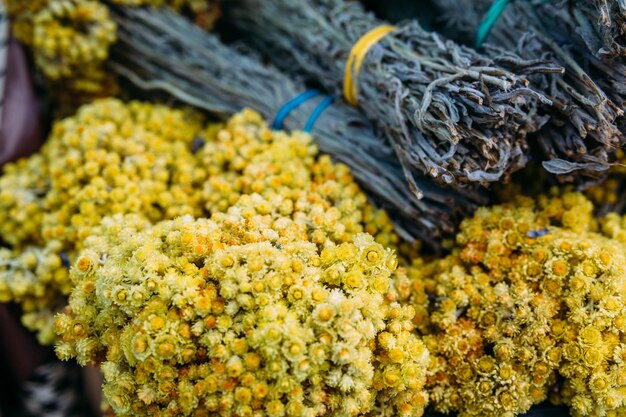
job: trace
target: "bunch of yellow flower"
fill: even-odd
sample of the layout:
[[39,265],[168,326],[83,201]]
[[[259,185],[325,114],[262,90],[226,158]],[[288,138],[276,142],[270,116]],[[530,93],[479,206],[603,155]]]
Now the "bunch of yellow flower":
[[[205,178],[205,172],[197,167],[191,146],[201,127],[198,116],[160,106],[135,102],[127,104],[110,98],[83,107],[76,116],[57,122],[47,142],[39,153],[5,167],[5,173],[0,179],[0,240],[12,246],[12,250],[4,253],[5,263],[0,279],[0,298],[21,303],[25,313],[23,320],[29,329],[39,331],[40,343],[52,343],[50,323],[51,311],[59,306],[59,302],[70,290],[66,269],[59,260],[62,254],[72,260],[86,237],[90,236],[103,217],[117,213],[137,213],[154,222],[188,214],[198,216],[204,213],[199,202],[201,185]],[[39,259],[25,265],[19,260],[30,251],[29,259]],[[49,274],[40,271],[52,269]],[[38,311],[38,320],[33,320]]]
[[41,224],[43,213],[43,199],[50,187],[50,179],[47,160],[40,152],[26,159],[21,159],[13,163],[3,165],[3,173],[0,177],[0,240],[14,247],[30,244],[40,245],[44,243],[41,234]]
[[108,9],[103,5],[95,1],[77,0],[49,0],[48,5],[36,13],[33,19],[33,32],[32,45],[35,52],[35,60],[37,65],[47,77],[53,80],[70,77],[79,74],[84,75],[99,67],[108,57],[109,46],[116,40],[116,26],[109,16]]
[[54,331],[54,316],[66,303],[66,299],[62,294],[69,294],[71,287],[68,277],[68,269],[62,265],[64,261],[58,244],[53,243],[43,248],[33,246],[18,250],[11,250],[7,248],[0,248],[0,302],[7,302],[12,301],[20,304],[23,312],[22,320],[27,328],[40,330],[37,336],[41,344],[52,344],[56,338]]
[[11,19],[11,28],[14,36],[21,41],[31,46],[33,42],[33,35],[34,31],[33,24],[36,14],[47,6],[50,0],[5,0],[4,2],[6,10]]
[[245,110],[230,119],[221,129],[210,128],[205,134],[207,142],[197,154],[201,166],[207,170],[209,178],[204,187],[205,208],[210,212],[225,211],[242,197],[255,193],[263,197],[268,203],[259,208],[267,213],[299,219],[306,223],[312,241],[319,244],[329,240],[340,243],[351,240],[356,233],[366,232],[374,236],[378,242],[385,246],[394,246],[398,238],[385,211],[375,209],[354,181],[347,166],[333,163],[327,155],[316,157],[318,151],[309,135],[299,132],[291,133],[271,131],[260,115],[250,110]]
[[[65,256],[72,262],[86,238],[95,233],[102,218],[119,213],[137,213],[152,223],[185,215],[199,217],[209,212],[224,211],[239,201],[245,217],[258,210],[263,214],[269,214],[279,224],[286,218],[294,221],[293,230],[284,230],[286,237],[299,236],[316,244],[349,242],[358,233],[367,232],[375,235],[378,242],[387,246],[398,240],[384,211],[373,208],[353,180],[345,166],[333,164],[328,157],[315,158],[316,149],[308,135],[270,131],[259,114],[248,110],[232,117],[225,126],[212,125],[202,130],[198,116],[163,107],[135,102],[127,104],[107,98],[82,107],[75,116],[57,122],[47,143],[38,154],[6,167],[4,176],[0,177],[0,238],[13,247],[12,256],[16,258],[25,247],[33,245],[53,251],[57,257]],[[28,294],[38,300],[31,304],[40,309],[43,317],[58,306],[58,300],[69,291],[66,280],[41,280],[26,289],[20,297],[7,289],[3,298],[24,303]],[[51,343],[49,320],[26,320],[29,329],[39,330],[41,343]],[[207,135],[204,147],[195,156],[192,152],[199,144],[199,134]],[[218,184],[235,187],[236,192],[220,192]],[[11,288],[9,271],[4,276],[4,288]],[[54,263],[62,270],[64,266]]]
[[60,112],[75,108],[76,105],[99,97],[117,94],[118,88],[114,78],[103,70],[103,63],[108,57],[110,47],[116,40],[116,24],[110,17],[106,6],[95,0],[6,0],[7,9],[12,21],[13,32],[17,39],[32,48],[33,57],[37,67],[51,83],[49,83],[54,95],[64,105]]
[[202,214],[198,201],[201,194],[196,190],[205,179],[205,171],[196,167],[196,161],[192,153],[193,142],[200,130],[200,120],[197,115],[161,106],[134,102],[126,104],[114,99],[105,99],[81,108],[76,115],[56,123],[48,140],[40,152],[26,159],[5,165],[0,181],[0,238],[15,248],[29,244],[40,244],[59,239],[67,250],[80,246],[80,240],[89,235],[93,226],[98,224],[102,217],[119,212],[139,212],[154,221],[186,214]]
[[153,222],[188,214],[198,216],[202,214],[199,202],[201,185],[205,179],[205,171],[197,167],[192,150],[193,140],[200,131],[201,124],[196,116],[161,106],[136,102],[125,104],[113,98],[82,107],[76,115],[56,123],[43,152],[48,161],[51,184],[44,200],[45,213],[42,220],[42,234],[45,240],[60,240],[69,247],[80,249],[83,241],[103,217],[118,213],[140,213]]
[[103,221],[102,231],[90,238],[70,273],[74,286],[66,314],[59,315],[56,325],[61,338],[56,348],[61,359],[76,357],[80,363],[96,362],[105,374],[104,394],[118,416],[162,415],[283,416],[356,416],[384,408],[388,415],[421,415],[426,400],[422,391],[428,357],[425,347],[412,331],[413,308],[384,301],[396,263],[395,255],[366,234],[356,234],[351,242],[315,244],[308,239],[308,231],[298,219],[265,213],[265,201],[258,195],[243,203],[234,205],[226,214],[215,213],[211,219],[178,218],[146,228],[133,226],[139,222],[120,217]]
[[404,279],[399,274],[395,287],[398,299],[409,301],[416,306],[415,324],[428,334],[424,339],[433,356],[427,388],[436,409],[443,412],[457,411],[462,416],[512,416],[545,399],[559,374],[566,380],[560,396],[577,416],[609,415],[626,410],[626,374],[622,367],[626,345],[624,334],[626,322],[626,260],[623,243],[612,237],[620,231],[606,223],[605,229],[613,231],[610,238],[594,231],[598,226],[592,216],[592,204],[580,194],[567,193],[561,196],[539,197],[537,201],[523,197],[509,204],[479,209],[473,218],[465,220],[457,237],[457,246],[450,256],[428,263],[416,261]]

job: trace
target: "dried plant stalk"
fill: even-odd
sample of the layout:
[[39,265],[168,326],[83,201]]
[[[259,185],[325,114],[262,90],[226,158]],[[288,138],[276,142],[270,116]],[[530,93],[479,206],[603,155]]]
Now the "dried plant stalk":
[[[597,3],[593,1],[579,2],[570,0],[569,4],[565,1],[555,5],[550,2],[542,3],[532,6],[522,2],[515,2],[514,7],[516,12],[524,14],[536,24],[542,32],[552,39],[559,45],[563,45],[579,64],[587,71],[589,75],[619,108],[623,109],[626,104],[626,61],[622,55],[608,54],[601,54],[596,50],[588,48],[585,32],[589,27],[581,27],[583,21],[579,10],[570,4],[591,3]],[[595,15],[591,14],[586,17],[592,20]],[[611,1],[612,6],[617,2]]]
[[[527,8],[521,10],[511,7],[501,15],[491,31],[484,52],[506,69],[508,65],[506,60],[497,59],[505,55],[504,50],[513,51],[525,59],[548,59],[564,67],[564,74],[537,74],[530,77],[531,86],[544,92],[554,103],[549,108],[552,119],[536,134],[536,140],[547,160],[542,164],[548,171],[559,175],[561,180],[583,183],[604,178],[613,159],[614,150],[624,144],[624,135],[617,125],[623,117],[623,111],[609,96],[583,67],[565,44],[555,40],[553,35],[542,23],[525,12]],[[489,0],[433,0],[441,12],[439,20],[444,24],[442,31],[455,40],[469,42],[473,40],[482,18],[493,3]]]
[[568,8],[576,27],[576,32],[585,44],[590,52],[599,58],[611,60],[615,58],[626,56],[626,3],[622,0],[563,0],[559,6]]
[[[520,75],[560,69],[545,66],[543,61],[516,61],[518,73],[505,70],[489,58],[421,29],[417,22],[409,22],[386,36],[369,50],[357,80],[359,105],[364,111],[387,135],[398,151],[398,157],[414,171],[420,170],[447,184],[459,188],[473,182],[484,183],[506,180],[509,174],[526,163],[526,135],[539,129],[546,119],[538,114],[538,103],[551,103],[547,97],[527,87],[527,79]],[[364,11],[358,2],[337,0],[232,0],[225,4],[227,20],[249,35],[250,40],[278,64],[283,62],[288,70],[303,73],[332,91],[341,92],[346,61],[353,46],[366,32],[384,23]]]
[[[263,65],[256,57],[244,54],[223,44],[215,35],[201,31],[182,18],[166,10],[144,9],[128,9],[112,6],[112,13],[118,25],[119,42],[114,46],[109,64],[111,69],[144,90],[167,92],[181,101],[224,117],[245,107],[253,108],[269,118],[274,117],[282,105],[305,90],[305,85],[292,80],[271,66]],[[311,133],[322,151],[351,167],[354,176],[378,205],[388,210],[401,235],[408,240],[419,238],[436,248],[442,237],[450,235],[463,216],[486,201],[482,194],[468,189],[457,193],[439,186],[426,176],[413,175],[407,180],[390,144],[376,133],[371,123],[360,113],[338,100],[322,113]],[[311,100],[293,111],[286,121],[286,127],[290,129],[302,128],[318,102]]]

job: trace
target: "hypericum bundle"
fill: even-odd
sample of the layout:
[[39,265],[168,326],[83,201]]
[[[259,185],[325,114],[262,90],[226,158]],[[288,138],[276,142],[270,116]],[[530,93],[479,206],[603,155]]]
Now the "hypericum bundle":
[[[258,58],[245,55],[224,45],[213,35],[202,32],[177,15],[165,10],[113,9],[112,12],[118,25],[119,42],[112,50],[111,68],[143,89],[168,92],[182,101],[223,117],[244,107],[253,108],[268,118],[275,118],[284,104],[306,92],[304,85],[290,79],[272,67],[263,65]],[[321,150],[350,167],[352,174],[378,205],[386,209],[394,220],[398,231],[406,239],[420,238],[435,245],[441,244],[439,238],[453,232],[457,223],[480,202],[485,203],[484,197],[471,190],[454,193],[438,186],[426,176],[402,165],[394,154],[393,147],[376,133],[371,123],[357,111],[337,100],[325,108],[312,126],[312,133]],[[285,127],[302,129],[326,99],[320,94],[292,110],[285,122]]]
[[[626,102],[626,64],[622,56],[616,56],[612,60],[610,55],[598,58],[594,50],[589,50],[586,46],[585,38],[579,35],[584,34],[591,28],[586,23],[586,18],[592,19],[598,16],[591,15],[586,17],[576,8],[560,7],[549,2],[542,3],[533,8],[525,2],[517,2],[514,6],[517,13],[523,13],[542,26],[542,30],[548,34],[560,45],[568,45],[570,54],[574,56],[596,83],[612,100],[619,107],[623,109]],[[626,132],[626,127],[622,121],[620,125],[622,133]],[[586,3],[597,3],[593,0]],[[584,3],[576,1],[577,5]]]
[[548,98],[527,87],[527,80],[519,74],[557,70],[540,61],[517,60],[518,73],[508,72],[487,57],[421,29],[415,21],[393,29],[364,11],[358,2],[337,0],[280,1],[242,0],[229,2],[230,21],[243,31],[271,58],[275,57],[277,62],[285,60],[293,72],[303,72],[332,91],[341,92],[354,104],[358,104],[388,137],[393,144],[401,161],[414,172],[421,171],[443,183],[458,188],[474,183],[486,183],[503,180],[526,163],[526,134],[537,130],[546,120],[537,114],[538,102],[550,103]]
[[474,216],[463,222],[455,250],[448,257],[427,263],[418,260],[409,270],[408,279],[397,283],[399,301],[410,301],[419,313],[415,321],[426,335],[425,341],[433,357],[427,386],[434,408],[443,412],[457,411],[460,416],[512,416],[524,412],[553,393],[557,374],[563,381],[556,395],[571,408],[574,416],[622,415],[626,408],[626,336],[626,297],[623,290],[626,284],[625,222],[614,214],[598,222],[592,217],[593,205],[580,194],[566,193],[561,195],[541,196],[535,200],[524,197],[505,205],[479,209]]
[[77,358],[80,364],[98,363],[105,376],[104,395],[118,416],[196,416],[200,415],[241,416],[349,416],[366,415],[421,416],[427,400],[423,388],[429,355],[422,342],[412,331],[413,309],[384,301],[397,263],[393,252],[376,243],[369,234],[357,234],[352,241],[337,245],[329,241],[319,246],[309,240],[298,219],[267,212],[261,200],[257,206],[231,207],[228,214],[216,214],[209,220],[186,217],[159,223],[151,228],[136,227],[136,220],[119,217],[104,220],[99,234],[90,238],[70,272],[74,285],[67,313],[58,317],[56,326],[61,338],[55,349],[61,359]]
[[[515,62],[514,57],[507,58],[507,53],[493,45],[515,53],[525,59],[548,59],[563,66],[565,72],[561,74],[539,74],[528,77],[532,87],[545,93],[554,103],[547,109],[553,118],[535,136],[547,160],[542,165],[549,171],[559,175],[560,179],[581,181],[604,177],[614,157],[613,151],[624,143],[624,135],[616,124],[624,113],[620,102],[614,103],[592,77],[600,75],[587,73],[585,62],[580,62],[579,57],[572,54],[567,45],[554,39],[550,27],[545,27],[537,20],[511,6],[508,10],[504,11],[492,28],[487,38],[484,53],[506,68]],[[434,0],[440,11],[445,34],[464,42],[480,41],[479,36],[485,28],[481,21],[487,14],[493,1]]]
[[626,56],[626,5],[620,1],[592,0],[569,0],[560,2],[559,7],[568,9],[576,28],[576,33],[584,43],[589,51],[599,58],[606,60],[620,59]]

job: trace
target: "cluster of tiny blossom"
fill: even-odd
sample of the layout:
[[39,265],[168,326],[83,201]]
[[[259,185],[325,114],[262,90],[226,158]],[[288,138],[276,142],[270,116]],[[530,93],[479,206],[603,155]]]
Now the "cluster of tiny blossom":
[[20,304],[23,312],[22,320],[27,328],[40,330],[37,336],[40,343],[45,344],[52,344],[56,339],[54,331],[54,314],[66,304],[66,297],[71,289],[67,268],[63,267],[63,258],[58,244],[53,243],[47,247],[43,248],[33,246],[17,251],[6,248],[0,248],[0,302],[7,302],[12,301]]
[[103,71],[103,64],[108,57],[110,47],[116,40],[116,24],[110,17],[108,8],[96,0],[6,0],[7,9],[12,21],[12,27],[15,37],[31,48],[33,58],[37,67],[50,82],[50,87],[56,97],[70,108],[75,107],[76,103],[84,102],[99,97],[115,94],[118,90],[117,84],[112,75]]
[[227,210],[243,196],[255,193],[261,195],[268,202],[260,210],[280,216],[307,219],[312,241],[319,244],[329,240],[336,242],[348,242],[357,234],[363,232],[371,234],[384,246],[394,246],[399,240],[386,213],[373,207],[353,179],[347,166],[333,163],[327,155],[317,156],[317,148],[309,135],[299,132],[290,134],[280,131],[272,131],[257,112],[245,110],[230,119],[221,129],[212,128],[205,135],[207,142],[197,155],[210,177],[204,187],[205,208],[211,212]]
[[103,217],[119,213],[140,213],[153,222],[188,214],[196,216],[203,215],[199,206],[200,188],[206,177],[205,171],[197,167],[192,150],[192,144],[201,127],[197,118],[182,111],[161,106],[137,102],[126,104],[114,99],[106,99],[81,108],[75,116],[56,123],[49,139],[42,151],[48,160],[51,185],[44,199],[44,215],[42,221],[42,235],[46,241],[55,239],[80,250],[82,240],[92,234],[92,229]]
[[3,172],[0,178],[0,241],[15,247],[30,244],[40,245],[44,243],[41,234],[41,228],[43,213],[43,199],[50,186],[50,178],[47,161],[41,153],[37,153],[26,159],[21,159],[13,163],[7,163],[2,168]]
[[455,249],[449,256],[429,262],[417,259],[404,275],[396,274],[394,292],[398,300],[415,305],[414,325],[426,334],[424,340],[433,357],[430,365],[427,389],[436,410],[443,412],[458,412],[460,416],[513,416],[546,399],[555,386],[558,375],[563,381],[556,396],[578,416],[622,415],[626,410],[626,372],[623,365],[626,358],[626,293],[626,257],[624,251],[622,221],[614,216],[600,224],[592,217],[593,205],[580,194],[566,193],[562,195],[542,196],[537,199],[521,198],[505,205],[479,209],[473,217],[462,222]]
[[210,219],[179,218],[146,227],[138,220],[119,217],[103,220],[100,232],[87,239],[86,246],[70,271],[74,287],[67,310],[57,318],[56,325],[60,338],[55,350],[61,359],[75,358],[81,363],[98,363],[105,375],[104,394],[118,416],[162,415],[281,416],[356,416],[383,410],[385,415],[421,415],[426,401],[423,389],[428,358],[425,347],[412,330],[413,308],[385,300],[397,262],[394,253],[375,242],[372,236],[358,232],[350,242],[316,244],[310,240],[305,220],[285,216],[280,219],[265,211],[266,200],[257,193],[232,206],[226,214],[214,213]]
[[[18,259],[27,247],[36,246],[43,251],[52,250],[58,258],[63,253],[71,261],[87,236],[90,236],[103,217],[118,213],[137,213],[154,222],[188,214],[198,216],[203,214],[199,191],[205,179],[204,171],[198,168],[192,150],[193,142],[201,127],[197,116],[160,106],[135,102],[126,104],[114,99],[107,99],[82,107],[76,116],[56,122],[48,141],[38,154],[5,166],[5,173],[0,179],[0,239],[13,249],[7,253]],[[29,329],[39,331],[40,342],[50,343],[51,330],[43,318],[58,304],[59,297],[68,293],[66,267],[55,260],[53,263],[58,279],[49,280],[46,274],[38,275],[42,268],[38,263],[28,272],[13,270],[14,263],[8,263],[6,273],[0,275],[0,286],[11,289],[13,274],[25,274],[40,281],[16,291],[5,290],[2,300],[22,303],[25,313],[30,314],[36,309],[40,309],[42,320],[23,319]],[[36,303],[27,303],[23,293],[38,299]]]

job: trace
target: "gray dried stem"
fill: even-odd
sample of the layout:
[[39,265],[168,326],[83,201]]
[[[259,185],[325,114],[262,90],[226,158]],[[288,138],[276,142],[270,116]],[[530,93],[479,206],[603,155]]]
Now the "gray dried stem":
[[563,0],[560,6],[568,9],[576,26],[576,32],[584,42],[588,50],[598,58],[610,60],[626,56],[626,2],[622,0]]
[[[167,10],[124,8],[111,5],[111,12],[118,25],[119,41],[112,50],[110,68],[143,90],[166,92],[183,102],[224,118],[246,107],[255,109],[269,119],[273,118],[284,103],[306,90],[306,86],[291,79],[273,67],[262,64],[256,56],[246,55],[225,45],[214,35],[200,30],[183,18]],[[459,221],[479,204],[485,204],[485,198],[480,193],[470,190],[454,193],[439,186],[426,176],[412,176],[407,180],[391,146],[362,114],[337,100],[321,114],[311,133],[320,149],[351,168],[353,175],[377,205],[387,210],[401,235],[407,240],[421,239],[436,250],[442,237],[453,234]],[[301,129],[318,103],[317,99],[311,100],[292,112],[284,125],[289,129]]]
[[[458,189],[473,183],[486,184],[507,179],[510,174],[526,164],[526,135],[539,129],[546,119],[538,114],[538,103],[551,103],[546,96],[528,87],[524,74],[556,70],[541,61],[517,61],[517,73],[506,70],[487,57],[434,34],[425,32],[416,22],[409,22],[385,37],[369,50],[357,80],[359,105],[364,111],[387,135],[396,148],[400,159],[413,173],[422,172]],[[304,75],[323,84],[330,91],[341,92],[346,61],[354,44],[363,34],[384,23],[364,11],[358,2],[337,0],[232,0],[225,4],[225,14],[230,22],[249,35],[249,39],[278,65],[290,72]]]
[[[587,72],[580,63],[580,57],[572,55],[571,47],[563,39],[567,32],[565,28],[554,30],[560,26],[558,15],[552,15],[549,26],[543,19],[539,19],[535,9],[537,5],[518,2],[503,13],[492,29],[483,52],[491,57],[501,66],[510,69],[507,60],[500,59],[510,50],[525,60],[546,59],[564,68],[564,73],[541,73],[529,77],[532,88],[544,92],[554,103],[545,109],[551,116],[551,121],[538,132],[535,139],[547,159],[543,164],[548,171],[558,175],[561,180],[583,183],[604,178],[613,160],[613,151],[624,144],[624,135],[618,126],[619,119],[623,119],[623,110],[601,86],[605,77],[600,74]],[[472,42],[483,17],[492,4],[491,0],[433,0],[440,11],[444,34],[462,42]]]

